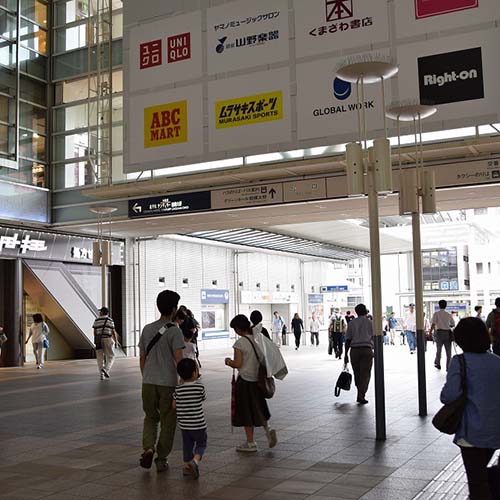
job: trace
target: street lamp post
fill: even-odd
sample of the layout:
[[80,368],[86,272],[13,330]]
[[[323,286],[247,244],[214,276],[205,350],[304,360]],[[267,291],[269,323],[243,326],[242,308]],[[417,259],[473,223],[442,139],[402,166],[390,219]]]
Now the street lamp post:
[[[427,416],[426,372],[425,367],[425,331],[422,264],[421,251],[420,197],[423,197],[423,213],[436,213],[435,196],[435,185],[433,171],[424,171],[423,164],[422,120],[436,113],[436,107],[417,104],[390,107],[387,111],[387,117],[397,121],[400,171],[400,215],[412,214],[414,284],[416,312],[418,381],[419,416]],[[415,170],[404,173],[401,169],[400,121],[407,122],[413,122],[416,152],[415,163]]]
[[108,219],[108,238],[111,238],[111,214],[117,211],[117,207],[101,206],[91,207],[90,211],[97,215],[97,232],[98,240],[93,246],[93,260],[95,265],[100,265],[101,269],[101,306],[109,307],[108,301],[107,270],[107,266],[111,264],[111,244],[110,240],[104,238],[104,227],[106,216]]
[[[385,384],[384,377],[381,274],[380,252],[379,210],[378,199],[379,193],[387,193],[392,191],[392,167],[390,143],[387,137],[387,123],[385,111],[385,93],[384,82],[398,73],[398,67],[389,61],[368,59],[362,62],[357,61],[339,68],[337,72],[338,78],[357,85],[358,107],[359,142],[349,144],[346,149],[349,192],[350,196],[368,195],[369,209],[370,241],[373,321],[375,339],[374,343],[375,361],[376,440],[386,440]],[[380,83],[382,102],[382,119],[385,137],[374,140],[374,148],[367,148],[367,138],[366,113],[364,94],[366,84]]]

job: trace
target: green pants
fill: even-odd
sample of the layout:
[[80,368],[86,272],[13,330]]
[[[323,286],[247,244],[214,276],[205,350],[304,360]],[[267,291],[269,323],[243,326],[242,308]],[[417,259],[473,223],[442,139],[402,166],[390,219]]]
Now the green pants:
[[[171,387],[148,384],[142,384],[142,395],[143,409],[145,414],[143,430],[143,450],[152,449],[157,451],[157,463],[165,462],[172,449],[176,427],[176,413],[172,406],[174,392],[175,388]],[[158,430],[158,424],[160,424],[160,434],[157,442]]]

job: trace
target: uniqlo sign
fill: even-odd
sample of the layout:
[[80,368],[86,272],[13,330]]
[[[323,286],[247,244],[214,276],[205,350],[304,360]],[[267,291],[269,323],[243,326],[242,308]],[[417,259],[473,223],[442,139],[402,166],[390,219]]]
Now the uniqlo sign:
[[162,40],[158,39],[150,42],[140,44],[140,70],[145,69],[153,67],[162,65]]
[[417,19],[425,18],[449,13],[468,9],[477,8],[479,5],[479,0],[415,0],[416,16]]
[[168,59],[168,63],[171,63],[179,61],[187,60],[191,58],[191,33],[185,33],[179,35],[171,36],[167,38]]

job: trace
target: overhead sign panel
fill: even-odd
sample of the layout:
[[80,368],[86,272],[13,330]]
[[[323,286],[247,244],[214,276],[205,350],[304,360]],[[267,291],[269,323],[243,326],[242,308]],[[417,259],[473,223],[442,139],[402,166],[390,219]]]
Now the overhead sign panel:
[[[296,53],[298,58],[359,47],[365,47],[375,43],[389,42],[388,5],[387,0],[294,0],[295,18]],[[322,62],[333,69],[329,61]]]
[[283,203],[283,187],[282,183],[274,183],[270,184],[253,186],[237,187],[212,191],[212,209],[228,209],[242,207],[250,207],[255,206],[270,205],[279,203]]
[[494,29],[481,32],[474,32],[458,36],[440,38],[438,43],[432,40],[401,46],[398,52],[398,60],[400,67],[398,83],[400,100],[419,100],[423,104],[437,105],[438,112],[427,120],[432,121],[461,120],[493,114],[498,115],[498,104],[500,100],[500,60],[497,55],[500,44],[500,29]]
[[397,38],[403,38],[433,32],[442,32],[446,30],[462,27],[468,27],[496,19],[500,16],[500,3],[496,0],[399,0],[394,3],[396,11],[396,22]]
[[201,289],[201,304],[229,304],[229,290],[205,289]]
[[323,293],[342,292],[346,292],[350,291],[348,285],[333,285],[331,286],[322,286],[319,290]]
[[322,199],[326,198],[326,182],[324,178],[319,179],[289,182],[283,184],[284,198],[284,202],[292,202]]
[[129,200],[128,207],[129,218],[133,219],[159,216],[176,215],[193,212],[211,210],[211,199],[209,190],[204,192],[190,193],[174,195],[168,195],[149,198],[135,199]]
[[209,115],[209,145],[210,151],[226,151],[237,148],[255,146],[270,143],[281,143],[291,141],[290,77],[288,68],[252,74],[251,75],[209,82],[208,87]]
[[202,77],[202,17],[201,12],[195,12],[190,14],[177,16],[133,27],[130,32],[130,49],[128,73],[129,77],[129,91],[134,91],[164,86],[172,82]]
[[[342,61],[338,59],[332,59],[326,64],[324,60],[316,61],[297,65],[297,94],[298,138],[304,140],[322,137],[330,141],[332,136],[338,136],[343,138],[345,142],[354,139],[358,132],[358,115],[362,106],[365,110],[368,130],[373,131],[381,128],[381,119],[382,107],[380,87],[376,85],[365,86],[365,98],[362,104],[358,103],[357,94],[355,86],[336,77],[335,67]],[[390,95],[390,84],[385,84],[386,95]]]
[[245,1],[227,3],[207,10],[207,36],[208,74],[223,73],[251,67],[260,66],[289,59],[289,35],[288,4],[287,0],[255,0],[251,2]]
[[203,153],[203,111],[202,89],[201,85],[180,88],[143,94],[134,98],[129,105],[129,118],[128,122],[129,138],[128,144],[129,160],[132,163],[142,164],[147,161],[158,162],[160,166],[168,166],[167,159],[176,159]]

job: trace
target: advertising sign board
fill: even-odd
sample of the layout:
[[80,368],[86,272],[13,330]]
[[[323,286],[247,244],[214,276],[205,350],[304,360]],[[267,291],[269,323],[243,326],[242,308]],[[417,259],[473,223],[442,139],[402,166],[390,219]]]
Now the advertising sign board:
[[294,3],[297,58],[365,46],[377,43],[389,42],[388,7],[387,0],[295,0]]
[[253,0],[249,2],[245,0],[239,2],[230,2],[207,10],[207,36],[208,74],[224,73],[245,68],[264,65],[289,59],[289,37],[288,4],[287,0]]
[[202,16],[200,11],[189,14],[176,16],[145,24],[141,24],[132,28],[130,32],[129,79],[129,91],[134,91],[164,86],[172,82],[202,77]]

